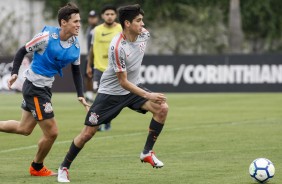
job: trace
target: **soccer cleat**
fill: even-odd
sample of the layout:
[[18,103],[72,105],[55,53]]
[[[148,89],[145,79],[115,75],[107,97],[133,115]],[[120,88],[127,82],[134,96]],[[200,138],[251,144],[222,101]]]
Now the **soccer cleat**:
[[142,153],[144,152],[141,152],[140,157],[141,162],[145,162],[150,163],[153,167],[160,168],[164,166],[163,162],[162,162],[156,157],[154,152],[153,151],[149,151],[149,153],[145,154]]
[[31,176],[55,176],[58,174],[56,173],[55,173],[47,168],[47,167],[44,166],[41,170],[37,171],[38,170],[35,170],[31,165],[29,169]]
[[58,172],[58,182],[67,183],[65,182],[70,182],[69,177],[69,173],[67,168],[65,167],[61,167],[63,168],[59,167]]

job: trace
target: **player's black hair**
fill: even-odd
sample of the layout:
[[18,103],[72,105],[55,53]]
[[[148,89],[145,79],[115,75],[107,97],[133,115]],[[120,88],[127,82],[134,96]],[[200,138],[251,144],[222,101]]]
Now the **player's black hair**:
[[117,13],[117,9],[116,6],[115,6],[111,4],[108,4],[104,6],[103,7],[101,11],[101,15],[102,14],[107,10],[112,10],[116,12],[114,13]]
[[118,18],[120,23],[122,27],[123,28],[124,28],[124,24],[125,20],[129,20],[127,21],[132,22],[134,18],[140,14],[144,16],[144,12],[141,8],[139,4],[134,4],[136,5],[131,5],[123,6],[118,9]]
[[61,20],[63,20],[68,21],[71,17],[71,16],[73,13],[78,14],[79,12],[79,8],[74,3],[70,2],[71,3],[68,3],[63,7],[59,9],[58,14],[58,22],[61,27]]

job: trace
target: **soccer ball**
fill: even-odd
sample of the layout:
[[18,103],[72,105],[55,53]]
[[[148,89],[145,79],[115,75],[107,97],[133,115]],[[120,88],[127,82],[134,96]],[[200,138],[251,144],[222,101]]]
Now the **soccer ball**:
[[272,162],[269,160],[265,158],[259,158],[257,159],[256,159],[250,164],[249,171],[251,177],[255,179],[258,183],[265,183],[269,181],[273,176],[274,178],[275,168]]

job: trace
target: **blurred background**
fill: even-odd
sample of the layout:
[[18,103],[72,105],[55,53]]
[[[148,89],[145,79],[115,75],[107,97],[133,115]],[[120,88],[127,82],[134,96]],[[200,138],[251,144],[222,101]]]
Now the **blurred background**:
[[[184,84],[192,84],[185,80],[191,76],[196,76],[193,72],[188,71],[189,61],[194,62],[193,67],[198,63],[204,66],[211,64],[216,66],[221,65],[231,66],[229,61],[243,61],[242,65],[260,60],[258,63],[253,63],[257,66],[262,66],[269,63],[269,68],[265,69],[262,67],[257,69],[256,73],[252,73],[254,69],[248,69],[250,75],[271,75],[272,80],[271,85],[282,83],[280,56],[282,45],[282,16],[280,8],[282,5],[282,0],[186,0],[101,0],[97,1],[93,0],[73,0],[79,7],[81,12],[82,26],[79,37],[82,57],[83,58],[87,52],[86,39],[87,17],[90,10],[94,10],[99,13],[104,4],[113,4],[117,6],[137,3],[141,5],[145,12],[144,22],[146,28],[151,32],[151,39],[148,45],[144,62],[149,61],[156,61],[157,71],[162,62],[174,64],[173,69],[173,79],[169,79],[171,85],[176,78],[178,73],[181,75],[181,64],[184,64],[182,73],[183,77],[178,80]],[[0,59],[1,63],[0,72],[4,70],[4,62],[10,62],[18,48],[25,44],[28,41],[46,25],[58,26],[56,17],[58,9],[70,1],[64,0],[10,0],[8,1],[0,1],[1,18],[0,23]],[[261,80],[262,81],[255,84],[266,84],[270,80]],[[161,59],[152,56],[164,56],[168,56]],[[188,88],[179,91],[190,92]],[[200,73],[199,75],[204,75],[208,77],[209,74]],[[263,89],[267,88],[271,91],[269,86],[263,86]],[[275,87],[275,91],[280,91],[280,88]],[[148,74],[152,79],[153,72]],[[261,79],[251,79],[258,82]],[[73,88],[66,88],[65,92]],[[160,81],[152,84],[161,84]],[[228,80],[226,84],[233,83]],[[215,85],[214,92],[218,89]],[[234,77],[239,75],[237,71]],[[245,66],[252,68],[249,64]],[[229,74],[231,69],[227,68]],[[142,81],[146,83],[146,78]],[[174,90],[178,93],[179,89]],[[151,81],[147,81],[148,85]],[[160,87],[159,89],[167,89]],[[191,91],[198,91],[197,89]]]

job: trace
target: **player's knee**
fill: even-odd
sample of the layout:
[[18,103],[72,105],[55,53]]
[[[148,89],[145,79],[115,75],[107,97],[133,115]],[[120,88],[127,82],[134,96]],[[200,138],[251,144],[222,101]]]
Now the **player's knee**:
[[56,139],[58,135],[58,131],[56,131],[52,132],[51,135],[50,133],[48,137],[50,137],[48,138],[52,140],[56,140]]
[[33,129],[29,129],[21,127],[18,127],[17,129],[17,133],[25,136],[28,136],[32,133]]
[[166,116],[168,113],[169,108],[167,103],[165,103],[161,105],[160,114],[162,116]]
[[21,129],[23,130],[19,130],[18,133],[24,135],[25,136],[29,136],[32,132],[32,130],[27,130]]
[[166,119],[168,111],[168,106],[165,102],[165,104],[162,104],[158,110],[156,114],[154,114],[154,118],[155,117],[157,121],[161,123],[161,122],[164,123]]

